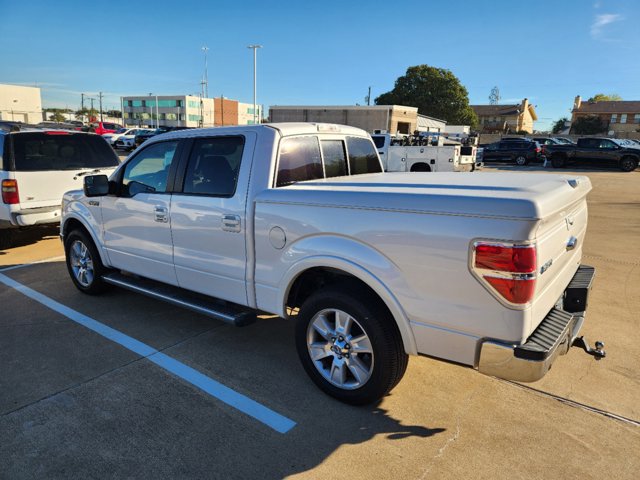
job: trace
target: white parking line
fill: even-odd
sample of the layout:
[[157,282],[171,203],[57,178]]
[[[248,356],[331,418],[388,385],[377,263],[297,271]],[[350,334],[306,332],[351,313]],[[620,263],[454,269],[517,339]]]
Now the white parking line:
[[61,260],[65,260],[65,256],[56,256],[58,257],[53,257],[41,260],[34,262],[24,264],[20,264],[2,268],[0,268],[0,272],[3,272],[17,269],[33,265],[52,262]]
[[[286,433],[296,425],[294,421],[243,395],[173,358],[136,339],[97,321],[58,302],[0,273],[0,283],[14,289],[54,311],[110,340],[147,359],[160,367],[232,407],[252,417],[280,433]],[[0,271],[12,270],[21,266],[15,266]]]

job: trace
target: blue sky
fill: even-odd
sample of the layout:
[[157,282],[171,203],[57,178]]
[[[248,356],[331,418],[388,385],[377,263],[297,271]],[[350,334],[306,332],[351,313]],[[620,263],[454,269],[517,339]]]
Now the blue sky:
[[503,103],[515,103],[527,96],[536,106],[540,119],[535,128],[542,129],[568,112],[577,93],[586,98],[598,92],[617,93],[627,100],[640,100],[640,1],[634,0],[444,1],[401,2],[329,0],[319,2],[213,1],[92,2],[82,1],[0,0],[0,82],[41,86],[44,106],[79,108],[81,91],[88,94],[105,93],[105,108],[119,107],[120,95],[198,93],[204,70],[203,44],[208,46],[209,96],[223,96],[249,103],[253,102],[253,56],[246,46],[255,42],[264,46],[258,52],[258,102],[264,105],[319,104],[342,105],[363,104],[370,85],[373,98],[393,88],[394,82],[409,66],[424,64],[450,69],[468,89],[471,103],[487,103],[491,88],[498,85]]

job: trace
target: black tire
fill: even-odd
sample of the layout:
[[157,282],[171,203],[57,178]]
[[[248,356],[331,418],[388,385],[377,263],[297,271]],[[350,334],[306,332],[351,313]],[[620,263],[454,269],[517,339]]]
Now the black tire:
[[13,245],[14,237],[14,233],[13,229],[0,229],[0,250],[4,250],[9,249]]
[[[313,294],[303,303],[298,314],[295,334],[297,351],[303,367],[314,383],[327,394],[343,402],[354,405],[362,405],[374,402],[383,397],[399,383],[407,368],[408,356],[405,352],[401,337],[393,318],[380,299],[360,287],[352,285],[342,285],[325,288]],[[335,329],[335,311],[343,312],[355,322],[340,345],[339,329]],[[343,386],[338,386],[324,376],[331,376],[334,367],[343,363],[344,373]],[[326,335],[322,335],[312,326],[314,321],[318,322],[323,316],[335,330],[328,329]],[[325,358],[312,360],[309,344],[325,343],[317,350],[325,352]],[[356,362],[370,370],[365,375],[367,379],[360,383],[353,370],[357,365],[351,362]],[[362,344],[370,345],[371,353],[357,353]],[[367,338],[367,343],[359,343],[357,338]],[[339,351],[327,353],[335,348]],[[316,336],[321,342],[315,341]]]
[[525,156],[521,155],[517,155],[515,159],[514,162],[515,160],[516,165],[520,166],[524,166],[528,165],[529,161],[528,160]]
[[635,170],[638,166],[638,160],[632,157],[623,157],[620,161],[619,166],[622,171],[626,172],[630,172]]
[[[75,286],[82,292],[87,294],[94,295],[101,293],[107,289],[108,285],[101,278],[108,271],[102,263],[96,248],[90,236],[83,230],[77,229],[72,231],[65,237],[65,251],[66,263],[69,274]],[[79,263],[78,258],[79,253],[83,256],[82,262]]]
[[553,155],[551,161],[553,167],[556,168],[564,168],[566,161],[565,157],[562,155]]
[[431,168],[428,164],[422,163],[418,163],[411,166],[410,172],[432,172]]

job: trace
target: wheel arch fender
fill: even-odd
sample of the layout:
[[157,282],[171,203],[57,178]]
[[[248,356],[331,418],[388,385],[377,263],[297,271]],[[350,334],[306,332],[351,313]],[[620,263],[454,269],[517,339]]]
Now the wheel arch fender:
[[[337,255],[325,254],[314,254],[299,259],[284,273],[278,291],[278,304],[281,310],[279,314],[284,318],[288,316],[286,311],[289,294],[297,279],[306,272],[320,268],[330,269],[347,275],[363,283],[376,294],[385,305],[394,319],[403,342],[406,353],[413,355],[417,354],[417,345],[407,315],[393,292],[385,282],[368,267],[368,261],[359,262],[358,259],[352,258],[348,259]],[[388,259],[371,248],[367,256],[377,256],[377,261],[385,261],[387,269],[392,269],[393,274],[401,275],[399,269]]]
[[85,206],[78,202],[74,202],[71,206],[66,207],[63,215],[63,220],[60,226],[60,233],[63,240],[70,232],[76,228],[81,228],[87,232],[94,244],[103,264],[108,266],[108,256],[100,239],[100,226],[96,221],[90,210]]

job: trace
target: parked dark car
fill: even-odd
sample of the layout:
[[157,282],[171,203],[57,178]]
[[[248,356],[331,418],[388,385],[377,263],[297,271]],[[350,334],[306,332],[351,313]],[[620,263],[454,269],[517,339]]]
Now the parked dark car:
[[581,161],[593,165],[597,165],[616,164],[622,171],[629,172],[635,170],[640,162],[640,151],[636,148],[626,146],[619,143],[613,139],[593,137],[591,138],[579,138],[576,145],[550,145],[546,146],[547,157],[551,159],[552,166],[556,168],[561,168],[570,163]]
[[172,127],[160,126],[154,130],[144,133],[136,135],[134,139],[134,148],[136,148],[146,141],[148,139],[156,135],[164,133],[171,131],[182,130],[190,128],[191,127]]
[[513,162],[520,166],[524,166],[531,162],[544,160],[541,147],[537,142],[527,139],[520,138],[516,139],[504,139],[498,142],[486,146],[483,151],[483,162],[499,161],[500,162]]

